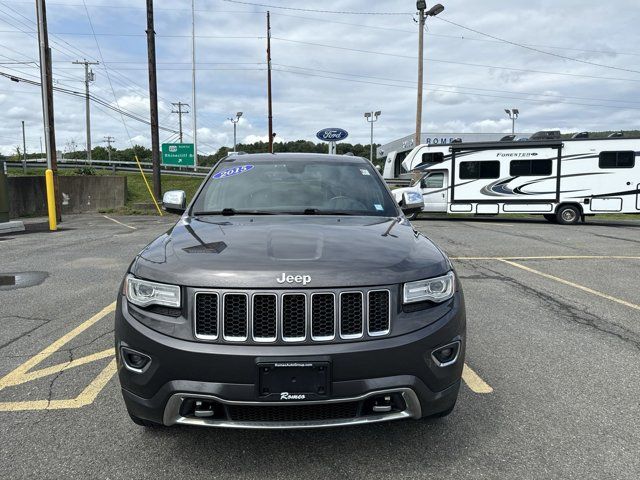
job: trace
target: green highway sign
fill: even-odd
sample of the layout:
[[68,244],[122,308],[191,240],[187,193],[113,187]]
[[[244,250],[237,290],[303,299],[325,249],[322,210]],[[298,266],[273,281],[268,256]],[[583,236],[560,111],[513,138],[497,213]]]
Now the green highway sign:
[[190,143],[164,143],[162,146],[162,158],[161,162],[163,165],[180,166],[194,166],[194,145]]

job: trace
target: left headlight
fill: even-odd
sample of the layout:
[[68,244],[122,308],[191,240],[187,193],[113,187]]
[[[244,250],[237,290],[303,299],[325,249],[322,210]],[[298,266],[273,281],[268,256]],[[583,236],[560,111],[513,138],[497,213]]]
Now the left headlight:
[[403,295],[403,299],[404,303],[412,303],[422,301],[442,302],[452,297],[455,290],[455,276],[452,270],[443,276],[407,283],[404,284]]
[[178,286],[158,283],[140,279],[134,277],[129,275],[126,280],[126,295],[128,300],[132,303],[139,306],[144,307],[151,305],[159,305],[177,308],[180,308],[181,302],[180,287]]

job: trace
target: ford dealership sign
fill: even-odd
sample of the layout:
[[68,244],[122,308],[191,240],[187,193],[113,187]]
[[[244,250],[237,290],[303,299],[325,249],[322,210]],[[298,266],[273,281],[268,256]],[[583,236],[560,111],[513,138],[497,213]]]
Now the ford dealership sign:
[[343,129],[339,128],[326,128],[319,131],[316,135],[319,140],[327,142],[336,142],[344,139],[348,137],[348,132]]

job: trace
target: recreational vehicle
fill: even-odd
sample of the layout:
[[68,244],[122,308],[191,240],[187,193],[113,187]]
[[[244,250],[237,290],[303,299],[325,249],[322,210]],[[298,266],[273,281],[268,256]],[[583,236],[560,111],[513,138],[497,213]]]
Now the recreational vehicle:
[[[608,138],[604,139],[583,139],[513,142],[495,142],[456,144],[448,146],[448,152],[429,152],[438,157],[441,153],[442,159],[423,169],[422,175],[409,187],[393,190],[398,201],[406,191],[421,191],[425,205],[423,211],[488,215],[520,213],[543,215],[549,221],[564,224],[574,224],[591,215],[606,213],[640,213],[640,162],[637,158],[640,154],[640,139]],[[405,162],[409,168],[416,168],[415,154],[411,151]]]

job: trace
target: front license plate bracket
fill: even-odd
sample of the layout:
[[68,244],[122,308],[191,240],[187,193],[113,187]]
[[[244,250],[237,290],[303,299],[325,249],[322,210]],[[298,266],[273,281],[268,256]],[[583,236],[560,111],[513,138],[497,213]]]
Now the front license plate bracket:
[[258,363],[259,372],[258,395],[262,399],[289,401],[327,398],[329,394],[330,380],[330,362],[300,361],[283,361],[279,362]]

